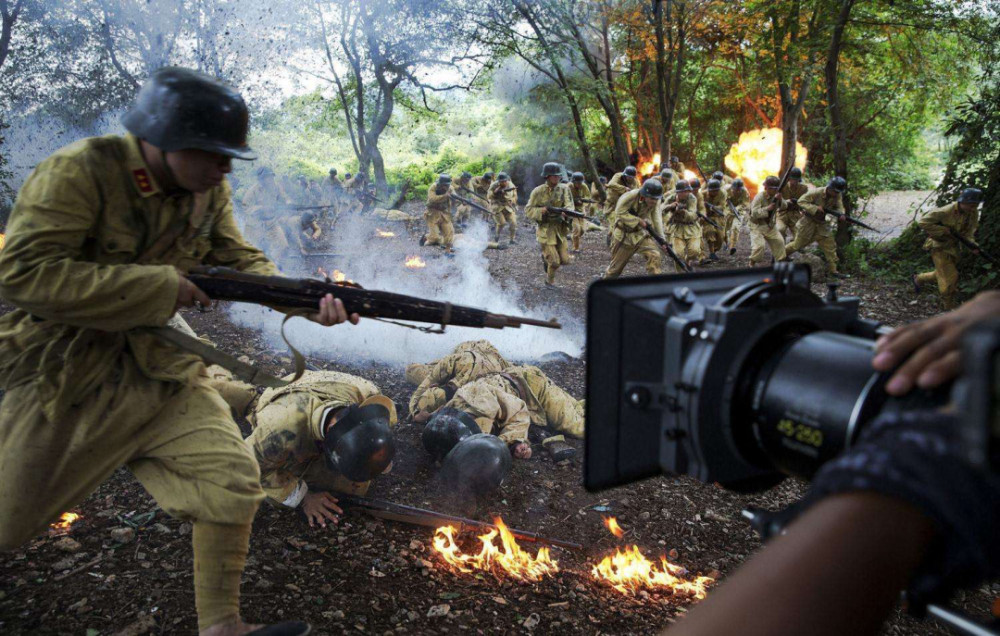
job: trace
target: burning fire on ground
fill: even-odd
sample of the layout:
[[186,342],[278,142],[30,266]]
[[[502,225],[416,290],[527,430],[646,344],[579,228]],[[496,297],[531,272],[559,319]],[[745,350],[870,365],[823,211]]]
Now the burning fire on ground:
[[397,236],[394,232],[382,230],[383,229],[376,229],[376,236],[382,238],[389,238]]
[[406,259],[404,264],[406,268],[411,269],[421,269],[426,267],[426,262],[420,257],[415,255],[413,256],[408,256]]
[[[549,548],[545,547],[539,548],[537,555],[533,556],[519,546],[515,538],[501,519],[497,518],[494,523],[498,527],[478,537],[482,547],[478,554],[463,554],[455,540],[456,529],[450,525],[437,528],[433,542],[434,548],[449,566],[461,573],[471,573],[477,570],[492,572],[495,576],[508,575],[520,581],[536,581],[559,572],[558,562],[551,558]],[[502,544],[498,547],[494,542],[498,535]]]
[[[665,557],[661,557],[659,565],[646,558],[637,545],[623,548],[616,548],[614,553],[606,557],[599,563],[593,567],[591,573],[593,578],[612,587],[621,593],[631,595],[643,590],[668,590],[672,592],[690,595],[699,600],[706,597],[708,586],[714,582],[713,577],[699,576],[691,580],[685,578],[688,573],[685,568],[669,563]],[[605,524],[616,537],[621,537],[624,533],[614,517],[605,518]]]
[[[783,134],[780,128],[766,128],[741,133],[738,143],[733,145],[725,159],[725,165],[733,174],[740,175],[750,186],[759,186],[768,175],[780,175]],[[795,165],[801,169],[805,168],[807,157],[807,150],[797,142]]]
[[71,512],[66,512],[61,515],[60,520],[50,525],[50,531],[56,534],[63,534],[68,533],[73,524],[80,518],[79,514]]
[[316,273],[321,276],[329,279],[335,282],[354,282],[347,279],[345,274],[339,270],[335,269],[330,273],[320,266],[317,269]]

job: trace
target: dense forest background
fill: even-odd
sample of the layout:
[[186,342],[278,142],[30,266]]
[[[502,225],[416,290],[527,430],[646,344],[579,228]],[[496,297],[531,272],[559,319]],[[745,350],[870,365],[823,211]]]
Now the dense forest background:
[[[0,214],[8,212],[18,186],[34,164],[54,149],[81,136],[121,131],[117,120],[149,72],[167,63],[195,67],[227,80],[242,91],[252,108],[252,144],[279,174],[321,179],[330,167],[369,174],[383,193],[408,181],[417,197],[439,172],[508,170],[523,191],[535,183],[539,164],[553,159],[593,177],[676,153],[691,169],[719,170],[742,132],[778,128],[782,133],[781,166],[791,165],[798,143],[807,154],[807,178],[817,184],[836,173],[848,178],[854,198],[892,189],[937,189],[942,202],[969,184],[988,190],[981,234],[985,246],[1000,254],[1000,245],[992,240],[1000,197],[1000,0],[619,0],[452,0],[323,0],[266,2],[225,0],[0,0]],[[855,266],[896,268],[919,256],[919,237],[910,231],[886,250],[848,250]],[[990,269],[971,264],[975,281],[993,280]],[[249,181],[252,167],[240,164],[234,177]]]

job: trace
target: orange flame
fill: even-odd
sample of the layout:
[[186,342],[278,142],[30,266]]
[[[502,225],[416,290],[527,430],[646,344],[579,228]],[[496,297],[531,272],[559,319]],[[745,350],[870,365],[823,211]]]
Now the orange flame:
[[693,179],[698,178],[697,174],[689,169],[685,169],[683,172],[683,178],[689,181]]
[[381,230],[382,229],[376,229],[376,237],[386,238],[395,237],[396,235],[394,232]]
[[638,173],[640,176],[653,175],[657,175],[660,169],[661,157],[661,153],[655,153],[650,161],[641,162],[638,168]]
[[[766,128],[741,133],[738,143],[733,145],[725,159],[725,165],[733,173],[740,176],[752,186],[759,186],[768,175],[780,176],[783,133],[780,128]],[[800,143],[796,143],[796,158],[795,165],[801,169],[805,168],[807,160],[807,151]]]
[[593,566],[592,573],[593,578],[609,585],[623,594],[634,594],[643,589],[668,589],[675,593],[679,592],[691,595],[700,600],[706,597],[708,586],[714,582],[713,577],[699,576],[690,581],[682,577],[688,575],[685,568],[669,563],[665,557],[661,557],[659,567],[644,556],[636,544],[624,549],[616,548],[615,553],[606,557],[597,565]]
[[[433,542],[434,548],[444,561],[455,570],[462,573],[471,573],[477,570],[488,571],[497,576],[504,573],[520,581],[536,581],[559,572],[558,562],[551,558],[549,548],[541,547],[535,557],[523,550],[502,520],[496,517],[495,522],[497,527],[478,537],[483,547],[478,554],[463,554],[455,541],[455,527],[445,526],[437,528]],[[493,540],[500,536],[501,546],[496,546]]]
[[73,524],[80,518],[79,514],[71,512],[66,512],[61,515],[60,520],[50,525],[51,530],[57,533],[63,533],[68,532]]
[[406,259],[404,264],[406,268],[413,269],[421,269],[426,267],[426,262],[420,257],[415,255],[413,256],[408,256]]
[[603,519],[606,526],[613,535],[618,538],[622,538],[626,532],[620,527],[615,517],[610,517],[604,516]]
[[332,273],[328,272],[320,266],[317,269],[316,273],[321,276],[329,279],[335,282],[346,282],[350,283],[354,281],[346,280],[346,275],[339,270],[334,269]]

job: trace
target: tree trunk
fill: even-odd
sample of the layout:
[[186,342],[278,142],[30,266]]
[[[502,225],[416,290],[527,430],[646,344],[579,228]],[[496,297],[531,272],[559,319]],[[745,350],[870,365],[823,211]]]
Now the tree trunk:
[[[846,25],[856,0],[841,0],[839,14],[833,30],[825,67],[825,78],[829,119],[833,141],[832,146],[834,174],[848,179],[848,150],[847,139],[839,93],[839,61]],[[842,248],[851,241],[850,223],[838,223],[836,238],[838,248]],[[853,197],[845,196],[844,205],[849,214],[853,207]]]
[[0,0],[0,19],[2,19],[2,23],[0,23],[0,68],[2,68],[9,53],[9,47],[12,36],[13,28],[18,18],[19,13],[21,9],[20,3],[16,3],[11,10],[8,5],[8,0]]
[[655,60],[657,105],[660,122],[660,151],[662,159],[668,160],[671,152],[671,145],[670,140],[672,123],[668,114],[667,94],[669,80],[667,66],[665,60],[665,40],[663,18],[662,0],[654,0],[653,15],[656,49]]

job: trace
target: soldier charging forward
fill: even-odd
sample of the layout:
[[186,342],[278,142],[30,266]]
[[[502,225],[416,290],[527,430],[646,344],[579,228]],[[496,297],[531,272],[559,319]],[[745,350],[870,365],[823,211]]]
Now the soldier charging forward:
[[818,244],[826,259],[828,275],[842,279],[837,267],[838,259],[835,240],[829,225],[829,216],[842,221],[846,219],[843,201],[843,194],[847,188],[847,181],[842,177],[836,176],[829,181],[826,187],[812,189],[797,198],[797,207],[801,214],[794,233],[794,239],[785,248],[786,258],[814,243]]
[[560,267],[573,262],[573,258],[569,253],[566,238],[571,225],[570,220],[563,214],[551,211],[550,208],[574,209],[572,196],[567,185],[561,183],[562,171],[558,163],[549,162],[544,165],[541,175],[545,182],[532,190],[525,208],[526,216],[537,223],[536,239],[541,248],[546,275],[545,285],[550,288],[555,287],[555,275]]
[[427,232],[421,241],[421,245],[433,246],[437,245],[443,248],[448,256],[453,254],[454,230],[452,211],[452,180],[449,174],[440,174],[436,182],[428,188],[426,208],[424,217],[427,225]]
[[749,223],[748,223],[751,241],[751,251],[749,259],[749,266],[754,267],[760,264],[767,264],[768,260],[765,255],[765,247],[771,252],[771,260],[778,261],[785,260],[785,242],[781,235],[776,228],[777,215],[787,208],[787,202],[783,200],[778,188],[781,180],[775,176],[768,176],[764,181],[763,187],[757,194],[751,204]]
[[955,233],[975,245],[975,236],[979,221],[978,207],[984,200],[983,191],[977,188],[967,188],[960,193],[956,202],[930,210],[922,215],[917,225],[928,235],[923,247],[929,251],[934,265],[934,270],[913,275],[912,280],[915,291],[919,293],[924,285],[936,282],[941,298],[943,309],[948,310],[955,308],[958,279],[957,265],[960,255],[960,241],[955,237]]
[[[749,193],[742,179],[736,177],[726,189],[726,196],[728,201],[726,207],[726,219],[725,230],[726,240],[729,246],[729,255],[735,255],[741,228],[750,215],[750,198]],[[738,213],[741,218],[736,218]],[[736,213],[732,212],[735,207]]]
[[509,233],[509,244],[516,244],[517,216],[517,189],[511,182],[509,175],[505,172],[500,172],[497,176],[497,181],[490,186],[488,193],[488,198],[495,225],[495,239],[497,243],[501,242],[502,231],[506,227]]
[[662,237],[664,232],[663,219],[658,205],[664,193],[659,179],[646,179],[640,189],[630,191],[620,198],[609,228],[611,239],[611,259],[603,278],[609,279],[618,278],[634,255],[639,254],[644,258],[647,273],[653,275],[662,273],[662,252],[650,232]]

